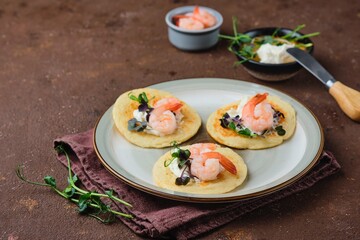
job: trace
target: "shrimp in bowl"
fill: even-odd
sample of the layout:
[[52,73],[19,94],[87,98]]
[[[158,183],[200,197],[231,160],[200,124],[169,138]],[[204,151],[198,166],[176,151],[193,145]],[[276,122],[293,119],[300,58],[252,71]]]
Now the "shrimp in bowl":
[[124,93],[119,96],[114,105],[112,113],[115,126],[118,131],[128,141],[138,146],[148,148],[161,148],[171,146],[172,141],[184,142],[196,134],[201,125],[201,120],[199,115],[194,109],[184,102],[167,92],[149,88],[141,88],[132,90]]
[[173,16],[173,20],[176,26],[177,26],[184,29],[193,30],[200,30],[214,26],[217,22],[216,18],[210,13],[204,9],[199,7],[200,6],[195,6],[193,12]]
[[171,10],[165,15],[165,21],[168,27],[168,34],[169,42],[177,48],[184,51],[197,51],[209,49],[215,46],[219,40],[220,29],[223,22],[223,18],[220,12],[204,6],[182,6]]
[[276,96],[273,96],[266,93],[259,93],[253,96],[243,96],[239,100],[220,108],[211,114],[208,119],[206,127],[208,134],[218,142],[231,147],[242,149],[261,149],[268,148],[279,145],[285,140],[289,139],[294,133],[296,125],[296,113],[293,107],[288,103]]
[[181,192],[203,194],[217,194],[229,192],[233,190],[245,182],[247,174],[247,167],[241,156],[229,148],[223,147],[213,143],[196,143],[196,144],[180,147],[175,144],[173,149],[162,156],[155,164],[153,168],[153,179],[156,185],[163,188]]

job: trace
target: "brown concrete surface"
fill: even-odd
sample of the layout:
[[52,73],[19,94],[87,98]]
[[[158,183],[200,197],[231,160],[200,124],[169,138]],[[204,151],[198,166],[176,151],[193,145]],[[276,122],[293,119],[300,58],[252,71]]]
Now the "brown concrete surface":
[[[352,121],[343,114],[324,86],[304,70],[290,80],[277,83],[262,82],[250,76],[241,67],[233,68],[235,57],[226,50],[227,42],[222,42],[210,50],[198,53],[188,53],[180,51],[169,45],[164,19],[166,12],[175,7],[199,3],[194,1],[171,1],[159,0],[133,1],[117,0],[92,1],[0,0],[0,147],[1,157],[0,180],[0,239],[142,239],[119,222],[106,226],[91,218],[78,215],[73,205],[47,189],[22,183],[14,174],[14,168],[23,162],[28,177],[40,181],[46,175],[51,174],[60,182],[64,182],[67,175],[66,169],[56,160],[52,146],[53,139],[60,136],[83,131],[93,127],[98,118],[115,100],[124,91],[170,80],[198,77],[217,77],[243,80],[263,84],[285,92],[298,99],[315,113],[323,127],[325,136],[325,148],[333,152],[341,165],[341,172],[318,183],[310,189],[255,211],[205,235],[201,239],[360,239],[360,146],[360,125]],[[228,1],[210,1],[201,1],[202,5],[215,8],[224,15],[223,33],[231,34],[231,16],[237,16],[240,22],[239,29],[243,31],[256,27],[271,26],[280,26],[292,28],[304,22],[307,26],[303,32],[321,31],[321,35],[313,39],[316,45],[314,55],[337,79],[354,88],[360,90],[360,2],[356,0],[338,0]]]

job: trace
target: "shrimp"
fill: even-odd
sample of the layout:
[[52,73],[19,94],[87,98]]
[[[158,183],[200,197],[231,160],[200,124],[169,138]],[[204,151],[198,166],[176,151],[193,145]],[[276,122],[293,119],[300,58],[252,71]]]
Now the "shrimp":
[[160,132],[161,137],[163,135],[167,135],[172,133],[176,130],[177,126],[177,123],[176,118],[173,112],[171,111],[175,111],[180,109],[183,105],[180,101],[175,98],[165,98],[160,100],[154,104],[154,109],[151,113],[149,119],[149,126],[153,129],[159,132]]
[[218,159],[213,158],[209,159],[204,159],[200,157],[201,158],[196,158],[192,160],[191,166],[190,171],[191,169],[191,174],[195,176],[201,181],[208,181],[215,180],[222,169]]
[[201,30],[205,28],[204,24],[202,22],[191,17],[189,17],[185,15],[179,15],[175,17],[176,25],[181,28],[192,30]]
[[200,9],[197,5],[194,9],[192,16],[195,19],[199,21],[204,24],[205,28],[211,27],[215,25],[216,23],[216,18],[208,12],[202,9]]
[[214,26],[216,23],[216,18],[208,12],[205,10],[201,9],[197,6],[196,6],[193,11],[184,15],[177,15],[173,17],[173,20],[178,27],[191,30],[200,30]]
[[260,134],[264,131],[271,128],[273,124],[273,119],[274,111],[269,103],[265,101],[268,93],[262,94],[257,94],[246,103],[242,111],[242,118],[244,126],[248,128],[254,132]]
[[220,172],[222,172],[224,168],[232,174],[236,175],[237,171],[235,165],[227,158],[219,152],[214,152],[217,146],[216,144],[208,143],[203,143],[199,144],[195,144],[190,147],[191,156],[193,159],[191,163],[191,169],[190,167],[191,174],[198,178],[202,181],[206,181],[215,180]]

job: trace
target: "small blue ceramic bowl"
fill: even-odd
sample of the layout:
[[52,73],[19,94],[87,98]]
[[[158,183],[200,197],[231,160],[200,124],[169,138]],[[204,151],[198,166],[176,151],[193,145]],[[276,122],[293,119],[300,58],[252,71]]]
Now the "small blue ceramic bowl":
[[208,49],[216,45],[219,39],[220,28],[223,22],[223,18],[221,14],[213,9],[207,7],[199,6],[200,9],[204,9],[215,17],[217,21],[215,25],[209,28],[206,28],[202,30],[190,30],[181,28],[175,25],[173,21],[173,17],[177,15],[183,15],[187,13],[192,12],[196,6],[185,6],[176,8],[168,12],[165,18],[166,23],[168,27],[168,37],[170,42],[176,47],[182,50],[189,51],[198,51]]

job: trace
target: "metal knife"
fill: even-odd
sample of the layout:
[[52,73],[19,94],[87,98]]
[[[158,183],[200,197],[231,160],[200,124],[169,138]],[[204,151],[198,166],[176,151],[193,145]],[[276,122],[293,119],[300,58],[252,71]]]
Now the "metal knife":
[[330,93],[334,98],[337,102],[345,114],[353,120],[359,122],[360,120],[360,92],[347,86],[340,82],[335,80],[335,78],[309,53],[298,48],[290,48],[286,50],[296,61],[328,87]]

